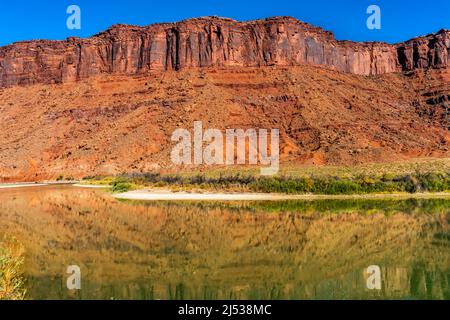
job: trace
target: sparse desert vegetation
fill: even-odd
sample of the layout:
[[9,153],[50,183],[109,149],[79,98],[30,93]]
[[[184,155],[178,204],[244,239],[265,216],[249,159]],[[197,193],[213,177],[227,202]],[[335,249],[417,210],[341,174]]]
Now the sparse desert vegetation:
[[227,171],[195,172],[176,174],[142,173],[123,174],[116,177],[88,177],[84,182],[94,184],[110,184],[113,192],[124,192],[142,187],[165,188],[188,191],[201,190],[274,193],[297,194],[304,194],[308,193],[333,195],[344,194],[392,193],[401,192],[411,193],[426,192],[445,192],[450,191],[450,169],[449,161],[445,159],[433,160],[392,164],[378,164],[350,167],[316,167],[300,168],[288,167],[281,171],[278,176],[264,177],[258,176],[255,170],[244,169],[240,171]]
[[24,300],[26,292],[24,279],[22,271],[24,260],[24,248],[16,239],[4,239],[0,241],[0,300]]

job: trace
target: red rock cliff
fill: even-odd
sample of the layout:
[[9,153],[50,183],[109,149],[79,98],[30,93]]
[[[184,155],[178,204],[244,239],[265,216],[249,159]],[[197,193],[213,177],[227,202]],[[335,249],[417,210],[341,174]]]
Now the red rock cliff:
[[116,25],[106,31],[87,39],[70,38],[65,41],[33,41],[16,43],[0,49],[0,87],[38,83],[58,83],[75,81],[102,73],[129,74],[143,73],[152,70],[177,70],[182,68],[252,66],[287,66],[305,64],[325,65],[337,70],[356,74],[369,75],[411,70],[418,68],[445,67],[449,66],[450,31],[442,30],[437,33],[394,45],[383,43],[359,43],[347,41],[337,41],[331,33],[289,17],[279,17],[247,22],[240,22],[223,18],[208,17],[188,20],[176,23],[158,24],[143,27]]

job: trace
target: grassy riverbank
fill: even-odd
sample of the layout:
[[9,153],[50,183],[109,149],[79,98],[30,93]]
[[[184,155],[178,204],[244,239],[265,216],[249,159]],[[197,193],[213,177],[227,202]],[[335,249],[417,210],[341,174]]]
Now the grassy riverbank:
[[0,300],[24,300],[26,292],[24,285],[24,279],[22,273],[24,258],[24,249],[22,245],[15,240],[6,239],[2,241],[0,238]]
[[313,168],[309,167],[301,168],[288,167],[276,176],[265,177],[259,176],[251,169],[219,171],[221,170],[198,173],[193,172],[177,174],[141,173],[124,174],[114,177],[91,177],[83,181],[89,184],[110,185],[113,192],[118,193],[141,188],[164,188],[176,191],[215,191],[248,192],[294,194],[314,194],[335,195],[358,194],[391,193],[423,193],[450,192],[450,166],[448,158],[439,160],[385,165],[369,165],[357,167],[325,167]]

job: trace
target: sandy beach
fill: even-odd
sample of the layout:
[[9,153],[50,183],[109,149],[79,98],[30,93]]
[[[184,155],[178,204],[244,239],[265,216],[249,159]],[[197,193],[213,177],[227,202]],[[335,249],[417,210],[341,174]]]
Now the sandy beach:
[[34,187],[39,187],[48,185],[49,184],[41,183],[15,183],[11,184],[0,184],[0,189],[6,189],[17,188]]
[[[166,189],[142,189],[112,195],[115,199],[132,200],[161,201],[272,201],[295,200],[335,200],[368,199],[450,199],[450,193],[446,192],[434,193],[411,193],[375,194],[326,195],[312,194],[291,195],[287,194],[266,193],[236,192],[210,192],[206,191],[202,193],[196,192],[173,191]],[[56,185],[61,185],[64,183],[12,183],[10,184],[0,184],[0,189],[26,188]],[[104,189],[110,188],[110,185],[70,184],[74,187],[81,188]]]
[[450,193],[420,193],[410,194],[406,193],[386,194],[343,195],[319,195],[309,194],[297,195],[275,194],[253,193],[213,193],[209,192],[201,193],[175,192],[168,190],[136,190],[114,195],[116,199],[133,200],[164,201],[269,201],[292,200],[308,200],[343,199],[407,199],[424,199],[441,198],[450,199]]
[[85,187],[85,185],[79,185],[69,181],[64,181],[60,182],[56,181],[46,181],[42,182],[32,182],[14,183],[10,183],[0,184],[0,189],[22,188],[35,187],[52,186],[71,185],[76,186]]
[[82,184],[73,184],[73,187],[89,188],[100,189],[108,189],[112,187],[108,185],[98,185]]

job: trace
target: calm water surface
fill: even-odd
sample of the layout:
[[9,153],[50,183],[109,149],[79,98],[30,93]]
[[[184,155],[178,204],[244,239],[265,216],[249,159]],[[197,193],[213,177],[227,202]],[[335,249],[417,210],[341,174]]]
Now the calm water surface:
[[[26,270],[28,298],[33,299],[249,299],[392,299],[450,299],[450,200],[362,201],[314,201],[205,203],[123,202],[113,199],[106,191],[76,188],[68,186],[0,190],[0,235],[14,236],[26,246]],[[82,276],[82,290],[73,292],[66,288],[66,270],[69,265],[80,265]],[[365,269],[371,265],[379,265],[381,272],[381,290],[368,290]]]

